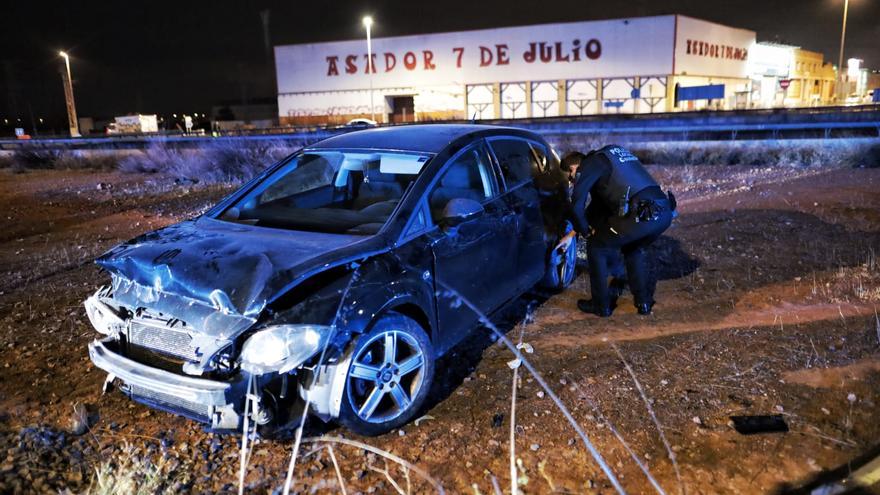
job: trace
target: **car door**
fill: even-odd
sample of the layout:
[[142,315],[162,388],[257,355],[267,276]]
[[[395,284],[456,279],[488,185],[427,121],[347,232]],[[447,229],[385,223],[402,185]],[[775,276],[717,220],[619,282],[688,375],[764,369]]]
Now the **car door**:
[[517,284],[520,291],[526,290],[534,285],[543,277],[546,267],[547,244],[541,210],[541,199],[534,183],[534,177],[541,173],[540,166],[528,141],[517,137],[497,137],[488,139],[489,144],[501,171],[506,186],[502,196],[505,205],[515,216],[515,232],[518,240],[514,257],[514,269],[517,274]]
[[[516,230],[510,222],[513,218],[499,194],[499,183],[486,145],[481,141],[464,149],[451,158],[441,171],[425,197],[432,222],[439,227],[429,233],[434,263],[434,275],[437,292],[437,314],[445,349],[454,344],[476,325],[479,316],[455,299],[460,297],[466,299],[482,312],[489,313],[515,294],[514,258],[517,248]],[[454,226],[444,226],[443,211],[452,199],[467,199],[479,202],[483,209],[481,213]]]

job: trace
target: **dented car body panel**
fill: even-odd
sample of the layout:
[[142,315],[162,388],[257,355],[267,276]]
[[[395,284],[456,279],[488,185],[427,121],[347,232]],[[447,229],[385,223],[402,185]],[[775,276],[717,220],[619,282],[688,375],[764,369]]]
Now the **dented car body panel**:
[[183,222],[141,236],[117,247],[97,259],[97,263],[110,272],[152,291],[141,296],[149,298],[159,293],[170,294],[218,309],[223,313],[250,316],[258,315],[275,296],[297,282],[302,276],[346,256],[346,249],[366,240],[361,236],[284,231],[225,222],[208,217],[201,218]]
[[[259,399],[251,410],[257,424],[284,424],[284,412],[294,402],[309,399],[316,414],[324,419],[336,418],[353,342],[389,311],[405,315],[421,325],[439,356],[458,343],[479,321],[453,298],[465,296],[489,313],[541,281],[548,257],[564,227],[566,183],[552,149],[538,136],[522,130],[466,125],[432,125],[368,130],[341,135],[313,145],[274,165],[201,216],[137,237],[110,250],[96,261],[111,277],[111,282],[84,303],[91,323],[105,337],[90,344],[90,359],[135,400],[199,420],[217,431],[239,427],[248,390]],[[453,198],[479,209],[474,217],[447,224],[443,216]],[[506,139],[520,150],[508,165],[491,139]],[[305,187],[284,178],[308,173],[317,186]],[[515,165],[532,175],[514,185]],[[280,365],[267,357],[283,346]]]

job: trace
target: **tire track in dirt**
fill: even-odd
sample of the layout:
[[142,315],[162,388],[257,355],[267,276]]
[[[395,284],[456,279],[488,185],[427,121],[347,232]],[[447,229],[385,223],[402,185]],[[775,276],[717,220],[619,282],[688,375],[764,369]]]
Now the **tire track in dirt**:
[[581,330],[572,331],[568,328],[583,322],[589,322],[596,319],[591,315],[567,314],[565,323],[560,328],[543,319],[539,322],[547,329],[533,345],[537,348],[558,346],[569,347],[577,347],[587,345],[600,345],[606,342],[619,342],[649,340],[676,335],[695,333],[706,333],[739,329],[751,329],[774,326],[784,328],[785,324],[794,325],[838,320],[845,318],[873,315],[873,306],[868,304],[796,304],[784,302],[781,305],[753,310],[740,310],[723,318],[719,321],[658,322],[652,323],[649,317],[645,323],[630,320],[624,328],[609,330],[603,324],[603,329],[593,333]]

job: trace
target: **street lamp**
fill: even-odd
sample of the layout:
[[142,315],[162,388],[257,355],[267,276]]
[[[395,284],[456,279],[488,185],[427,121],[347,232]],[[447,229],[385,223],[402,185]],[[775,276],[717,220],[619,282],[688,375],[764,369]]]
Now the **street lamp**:
[[71,73],[69,55],[65,52],[60,50],[59,55],[64,58],[66,67],[66,72],[62,73],[64,85],[65,95],[70,133],[71,137],[80,137],[74,99]]
[[844,0],[844,7],[839,57],[838,64],[838,103],[845,102],[845,96],[843,70],[843,63],[845,40],[846,26],[849,0]]
[[373,20],[371,16],[366,16],[361,20],[366,29],[366,33],[368,56],[368,63],[367,68],[369,80],[370,106],[371,120],[375,122],[375,112],[373,94],[373,69],[372,58],[371,35],[371,27],[373,23]]

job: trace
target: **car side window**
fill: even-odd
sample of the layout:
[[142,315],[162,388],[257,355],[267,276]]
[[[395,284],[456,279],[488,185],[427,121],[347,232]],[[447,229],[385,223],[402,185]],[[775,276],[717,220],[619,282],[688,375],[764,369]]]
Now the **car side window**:
[[412,218],[404,236],[406,238],[413,236],[426,229],[428,225],[427,216],[425,212],[424,202],[420,202],[418,207],[414,212]]
[[543,172],[560,168],[554,152],[544,145],[536,142],[530,141],[530,144],[537,160],[539,168]]
[[445,169],[429,194],[428,199],[432,219],[436,224],[443,216],[443,212],[447,204],[453,199],[471,199],[482,203],[496,195],[498,191],[491,164],[485,147],[480,144],[471,147],[458,154]]
[[527,141],[519,139],[508,138],[492,139],[490,143],[497,159],[508,188],[510,189],[529,181],[536,175],[541,172],[541,168],[531,147]]

